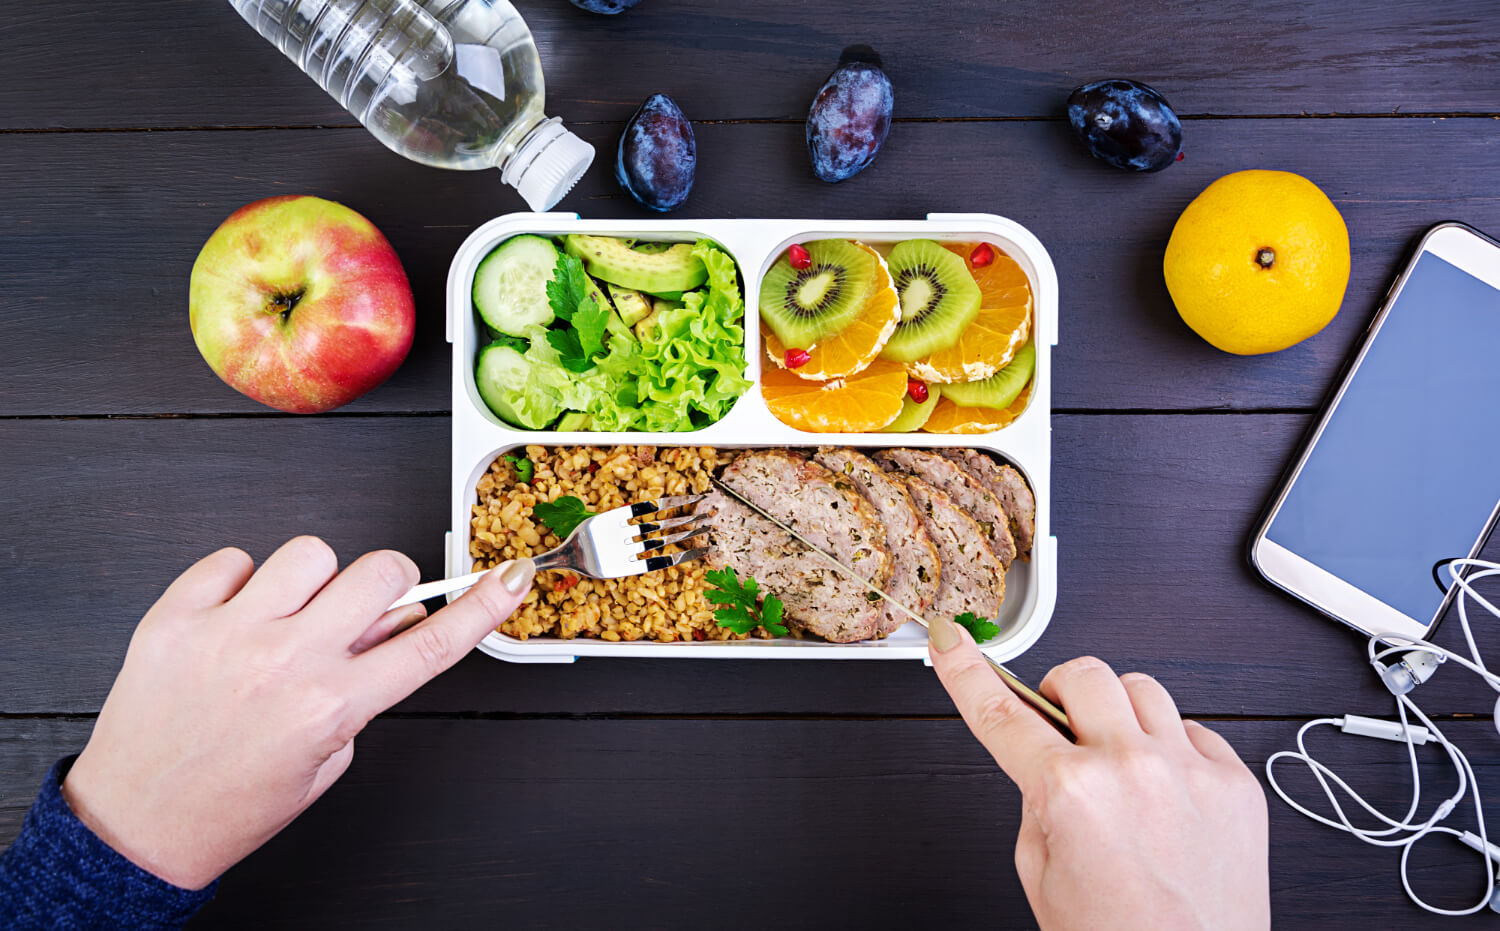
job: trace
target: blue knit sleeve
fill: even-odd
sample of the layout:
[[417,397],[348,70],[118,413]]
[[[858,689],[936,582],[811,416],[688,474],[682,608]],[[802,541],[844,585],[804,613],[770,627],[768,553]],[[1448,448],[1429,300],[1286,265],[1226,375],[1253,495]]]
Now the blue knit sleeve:
[[0,855],[0,929],[178,929],[212,897],[218,882],[196,891],[179,888],[138,867],[101,840],[75,816],[60,792],[62,782],[76,757],[68,757],[53,766],[13,845]]

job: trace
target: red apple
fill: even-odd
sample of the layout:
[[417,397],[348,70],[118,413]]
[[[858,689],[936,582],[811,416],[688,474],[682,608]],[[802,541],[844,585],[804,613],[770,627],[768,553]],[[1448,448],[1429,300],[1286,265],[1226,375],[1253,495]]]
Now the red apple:
[[367,219],[347,206],[312,196],[281,196],[250,203],[231,214],[207,240],[193,267],[190,286],[190,323],[197,347],[217,375],[241,393],[268,406],[294,413],[317,413],[342,406],[382,383],[402,364],[412,344],[415,319],[414,299],[402,265],[387,239]]

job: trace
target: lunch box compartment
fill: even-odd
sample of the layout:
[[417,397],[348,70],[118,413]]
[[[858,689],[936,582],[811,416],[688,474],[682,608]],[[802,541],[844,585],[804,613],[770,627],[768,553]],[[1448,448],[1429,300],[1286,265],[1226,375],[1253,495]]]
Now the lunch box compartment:
[[[585,221],[572,214],[507,214],[478,228],[456,253],[448,279],[447,336],[453,347],[453,417],[451,525],[446,546],[448,576],[470,573],[470,518],[478,481],[496,457],[524,446],[711,446],[725,449],[841,445],[862,449],[967,446],[996,453],[1027,477],[1037,500],[1036,536],[1031,560],[1017,560],[1008,571],[1000,637],[984,645],[985,653],[1004,661],[1029,649],[1048,625],[1056,603],[1056,540],[1050,528],[1050,467],[1051,347],[1057,343],[1057,287],[1054,267],[1041,243],[1018,223],[987,214],[930,215],[926,221],[728,220]],[[854,238],[874,244],[912,238],[988,242],[1012,256],[1030,278],[1033,294],[1033,341],[1036,347],[1036,368],[1028,407],[1012,424],[994,433],[968,436],[940,434],[813,434],[781,424],[766,408],[759,391],[762,354],[756,303],[763,274],[790,243],[823,238]],[[478,397],[473,371],[480,338],[470,295],[476,265],[500,242],[523,233],[552,236],[579,233],[664,241],[715,240],[738,262],[746,291],[745,347],[748,377],[754,384],[719,421],[695,431],[677,433],[528,431],[505,425]],[[841,644],[793,639],[669,643],[540,637],[523,640],[493,632],[478,646],[482,652],[512,662],[570,662],[580,656],[817,659],[927,659],[926,634],[916,624],[907,624],[883,640]]]

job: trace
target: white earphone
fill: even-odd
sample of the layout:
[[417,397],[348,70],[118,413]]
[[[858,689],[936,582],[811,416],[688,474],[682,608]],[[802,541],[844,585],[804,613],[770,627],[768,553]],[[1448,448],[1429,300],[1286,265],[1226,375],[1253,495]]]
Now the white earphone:
[[[1467,658],[1426,641],[1397,635],[1379,635],[1368,641],[1368,660],[1396,700],[1399,722],[1349,715],[1311,720],[1298,731],[1297,749],[1277,752],[1266,761],[1266,775],[1273,790],[1293,809],[1318,822],[1350,834],[1371,845],[1402,848],[1400,875],[1407,895],[1417,906],[1439,915],[1462,916],[1476,913],[1487,907],[1500,913],[1495,867],[1500,864],[1500,847],[1490,842],[1473,768],[1465,756],[1414,703],[1408,694],[1431,677],[1439,666],[1451,661],[1477,674],[1499,694],[1500,676],[1487,669],[1473,637],[1467,613],[1470,598],[1500,620],[1500,609],[1475,591],[1475,582],[1500,574],[1500,564],[1476,559],[1455,559],[1446,566],[1457,588],[1458,615],[1470,654]],[[1337,726],[1345,733],[1406,743],[1411,768],[1412,798],[1405,815],[1398,820],[1374,808],[1340,777],[1306,750],[1306,733],[1319,726]],[[1467,909],[1440,909],[1423,901],[1412,888],[1406,867],[1411,849],[1420,839],[1434,833],[1450,834],[1485,857],[1486,886],[1483,900]],[[1421,786],[1415,747],[1431,742],[1445,749],[1458,774],[1458,787],[1423,820],[1415,820],[1421,801]],[[1297,760],[1307,765],[1333,809],[1334,817],[1319,814],[1293,800],[1277,781],[1273,765],[1279,760]],[[1478,832],[1460,831],[1441,824],[1467,796],[1471,795]],[[1341,804],[1335,787],[1386,827],[1368,828],[1354,826]],[[1496,698],[1495,725],[1500,731],[1500,700]],[[1422,726],[1412,725],[1409,715],[1417,717]],[[1477,570],[1464,577],[1465,569]]]

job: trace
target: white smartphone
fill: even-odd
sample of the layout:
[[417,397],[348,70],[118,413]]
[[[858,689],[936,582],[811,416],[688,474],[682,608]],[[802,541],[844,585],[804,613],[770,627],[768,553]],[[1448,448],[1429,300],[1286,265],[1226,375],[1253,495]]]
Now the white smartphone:
[[1363,633],[1424,638],[1446,610],[1453,593],[1448,574],[1434,569],[1452,558],[1476,556],[1500,517],[1500,243],[1461,223],[1443,223],[1429,230],[1391,289],[1336,390],[1250,542],[1250,560],[1259,573],[1273,585]]

